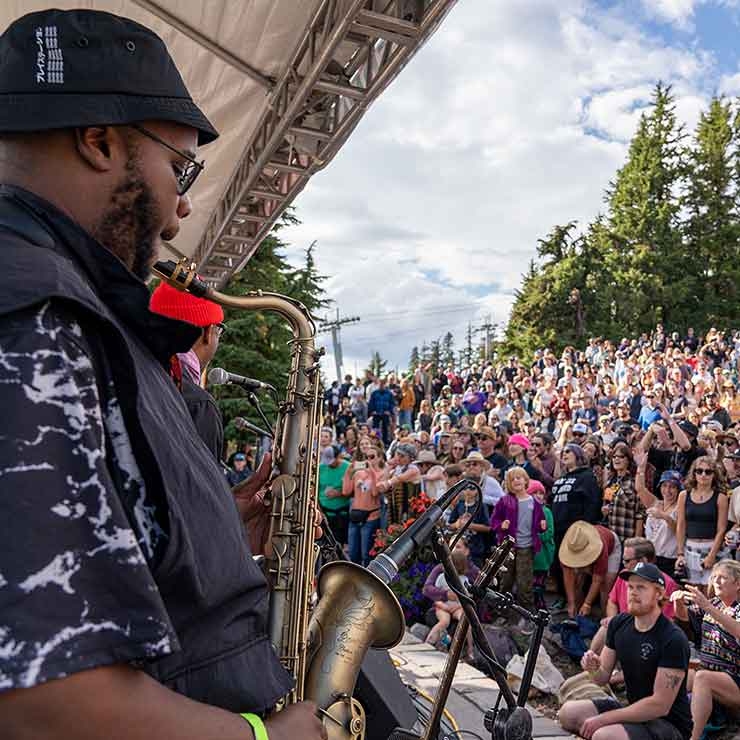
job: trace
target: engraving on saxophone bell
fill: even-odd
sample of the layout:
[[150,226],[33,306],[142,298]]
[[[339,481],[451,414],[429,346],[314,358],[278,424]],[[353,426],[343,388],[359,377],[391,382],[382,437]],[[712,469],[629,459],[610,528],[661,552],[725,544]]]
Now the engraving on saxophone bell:
[[354,663],[357,659],[356,655],[359,651],[364,655],[366,645],[357,645],[357,634],[364,634],[369,635],[374,620],[375,604],[372,595],[367,596],[363,595],[362,590],[356,586],[346,589],[344,600],[338,602],[328,614],[327,624],[325,628],[327,642],[330,647],[331,652],[322,663],[321,672],[329,674],[332,670],[331,656],[345,663]]

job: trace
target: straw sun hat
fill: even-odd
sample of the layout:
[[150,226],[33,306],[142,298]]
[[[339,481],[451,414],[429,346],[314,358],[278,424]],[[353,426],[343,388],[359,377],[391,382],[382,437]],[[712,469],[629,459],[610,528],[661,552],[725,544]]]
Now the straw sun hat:
[[602,540],[595,526],[583,521],[578,521],[570,526],[560,546],[559,557],[561,564],[571,568],[584,568],[594,563],[601,553],[603,545]]

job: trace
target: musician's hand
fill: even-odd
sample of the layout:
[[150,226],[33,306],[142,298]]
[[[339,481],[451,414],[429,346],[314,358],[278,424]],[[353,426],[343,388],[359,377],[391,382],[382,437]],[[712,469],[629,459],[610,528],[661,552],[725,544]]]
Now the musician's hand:
[[270,740],[294,740],[299,737],[303,740],[327,740],[328,735],[325,726],[317,716],[317,706],[312,702],[300,702],[288,706],[283,710],[272,715],[265,723],[265,727]]
[[257,469],[250,477],[233,488],[232,491],[243,519],[246,521],[245,514],[250,510],[253,505],[253,501],[257,496],[260,504],[262,504],[268,491],[266,487],[271,475],[272,467],[272,457],[271,453],[265,453]]
[[267,542],[269,537],[270,523],[270,515],[269,488],[267,484],[270,478],[272,467],[272,458],[270,453],[265,453],[259,467],[252,476],[232,489],[238,510],[247,532],[250,548],[253,555],[267,554]]

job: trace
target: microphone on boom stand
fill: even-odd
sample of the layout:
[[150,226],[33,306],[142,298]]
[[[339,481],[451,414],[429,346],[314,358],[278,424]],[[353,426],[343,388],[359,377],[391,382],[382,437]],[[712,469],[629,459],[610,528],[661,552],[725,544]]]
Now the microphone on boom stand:
[[275,392],[275,388],[271,385],[255,379],[250,378],[237,374],[229,372],[222,368],[212,368],[208,374],[208,380],[209,384],[217,385],[228,384],[238,385],[246,390],[254,392],[255,391],[263,390]]
[[272,438],[274,438],[274,434],[270,431],[261,428],[243,417],[234,417],[233,422],[236,428],[241,431],[249,431],[261,436]]

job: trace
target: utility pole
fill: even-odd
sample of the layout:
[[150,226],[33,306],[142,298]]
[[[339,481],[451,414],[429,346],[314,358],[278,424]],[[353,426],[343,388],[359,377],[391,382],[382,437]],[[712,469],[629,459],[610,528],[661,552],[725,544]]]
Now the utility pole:
[[495,338],[495,333],[497,328],[497,324],[492,322],[491,314],[487,315],[485,323],[481,324],[475,331],[478,333],[484,333],[484,361],[487,361],[491,359],[491,353],[492,343]]
[[324,319],[318,329],[319,333],[327,331],[331,332],[337,379],[341,384],[342,378],[342,368],[343,362],[340,333],[341,326],[346,324],[359,322],[361,317],[340,317],[338,307],[336,310],[336,318],[331,321],[328,317]]

